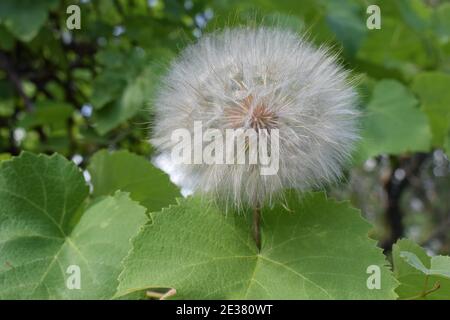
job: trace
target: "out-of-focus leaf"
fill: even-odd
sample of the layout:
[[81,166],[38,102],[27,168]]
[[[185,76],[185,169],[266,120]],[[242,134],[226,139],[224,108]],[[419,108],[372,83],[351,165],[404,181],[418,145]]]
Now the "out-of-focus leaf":
[[47,19],[48,11],[55,8],[59,0],[41,0],[37,1],[33,0],[2,0],[0,3],[0,19],[4,25],[8,28],[9,31],[22,41],[29,41],[36,36],[39,30]]
[[443,3],[435,10],[432,21],[433,21],[433,27],[436,33],[441,39],[442,41],[449,42],[450,40],[450,3],[448,2]]
[[72,106],[64,102],[53,101],[49,100],[45,100],[37,103],[33,112],[27,113],[24,116],[18,123],[17,126],[29,129],[40,125],[48,125],[65,126],[65,121],[70,118],[73,112]]
[[431,134],[426,115],[420,110],[418,101],[409,89],[396,80],[382,80],[376,84],[370,101],[362,116],[363,127],[362,136],[358,157],[362,160],[381,154],[400,154],[405,152],[424,151],[428,151],[430,147]]
[[[95,3],[96,9],[98,12],[98,16],[96,17],[108,22],[110,25],[116,25],[120,23],[122,21],[121,12],[119,12],[118,8],[113,1],[99,1]],[[120,1],[118,1],[118,5],[122,7],[120,3]]]
[[413,91],[417,94],[421,102],[422,110],[426,113],[431,127],[431,131],[433,136],[432,141],[435,146],[442,146],[450,131],[450,75],[439,72],[426,72],[417,75],[414,79],[412,86]]
[[98,110],[103,108],[106,104],[119,98],[123,90],[126,85],[126,81],[123,77],[123,74],[116,71],[106,71],[98,76],[95,80],[93,84],[93,93],[91,97],[91,102],[94,108]]
[[430,27],[431,22],[432,10],[424,1],[420,0],[398,0],[395,2],[398,7],[399,12],[408,26],[412,29],[417,32],[423,32]]
[[340,0],[338,1],[333,1],[327,2],[327,14],[326,18],[331,30],[333,31],[338,41],[343,44],[344,51],[349,57],[354,57],[366,35],[368,30],[365,24],[365,12],[361,6],[360,7],[356,1]]
[[[105,64],[105,68],[101,74],[95,79],[93,93],[91,98],[95,111],[93,119],[96,130],[100,135],[103,135],[135,116],[141,111],[144,112],[148,110],[149,105],[157,81],[163,69],[161,67],[171,54],[170,50],[165,50],[157,48],[150,53],[146,52],[141,48],[135,48],[127,52],[122,52],[114,48],[109,48],[97,55],[97,60]],[[109,63],[116,59],[123,62],[119,64],[112,63],[110,66]]]
[[96,117],[95,128],[101,135],[105,134],[127,120],[128,120],[134,116],[139,112],[148,110],[151,97],[157,80],[157,76],[154,72],[153,66],[149,65],[143,69],[141,73],[128,83],[121,95],[119,99],[104,107],[96,113]]
[[108,48],[100,51],[97,53],[95,57],[97,62],[102,65],[108,68],[108,69],[119,68],[123,67],[123,66],[126,61],[125,60],[126,57],[124,55],[118,48],[112,47],[113,48]]
[[[382,17],[382,26],[380,30],[371,30],[369,34],[363,42],[360,49],[357,54],[357,58],[364,64],[371,64],[380,68],[400,72],[404,78],[410,78],[423,68],[428,67],[431,63],[429,55],[423,46],[423,42],[419,36],[402,23],[397,20],[387,17]],[[384,72],[384,78],[387,74]],[[375,72],[377,71],[375,66]]]
[[91,160],[88,169],[91,175],[93,187],[93,195],[96,196],[113,194],[118,190],[129,192],[132,199],[139,202],[146,207],[150,212],[157,211],[175,202],[175,198],[180,195],[178,188],[170,182],[169,178],[165,173],[154,167],[147,159],[125,151],[120,151],[112,153],[103,150],[96,153]]

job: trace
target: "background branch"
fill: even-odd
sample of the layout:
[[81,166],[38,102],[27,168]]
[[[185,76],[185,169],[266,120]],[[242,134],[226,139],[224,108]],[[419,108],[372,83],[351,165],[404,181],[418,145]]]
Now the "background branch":
[[27,96],[23,88],[22,82],[18,74],[15,70],[13,64],[7,54],[1,51],[0,52],[0,66],[6,73],[11,82],[19,95],[22,99],[27,110],[32,111],[34,107],[32,100]]

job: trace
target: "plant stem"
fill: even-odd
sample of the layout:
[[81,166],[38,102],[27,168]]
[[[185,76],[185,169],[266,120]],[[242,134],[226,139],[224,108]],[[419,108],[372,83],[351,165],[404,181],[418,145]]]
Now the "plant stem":
[[253,210],[253,220],[252,227],[253,237],[255,242],[258,249],[259,251],[261,248],[261,234],[260,230],[261,216],[261,210],[259,205],[256,205]]
[[165,300],[170,297],[174,296],[176,293],[176,289],[172,288],[170,290],[165,293],[163,293],[152,291],[147,291],[146,293],[147,297],[160,300]]
[[[441,286],[439,282],[436,282],[432,288],[428,290],[425,290],[421,293],[417,295],[407,298],[401,299],[404,300],[414,300],[424,298],[425,300],[427,296],[432,293],[440,289]],[[427,275],[426,282],[427,284],[428,282],[428,277]]]
[[7,75],[14,86],[19,95],[23,100],[25,107],[27,111],[33,111],[34,106],[32,100],[26,94],[24,90],[22,82],[19,76],[14,68],[13,63],[4,52],[0,52],[0,68],[5,70]]

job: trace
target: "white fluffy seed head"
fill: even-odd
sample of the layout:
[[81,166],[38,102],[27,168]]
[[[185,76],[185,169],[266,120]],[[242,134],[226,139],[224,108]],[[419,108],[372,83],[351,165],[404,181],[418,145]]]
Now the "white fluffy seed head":
[[[348,73],[338,65],[336,58],[324,48],[316,48],[293,32],[272,27],[228,29],[206,36],[184,50],[179,58],[174,61],[159,91],[154,104],[155,116],[152,141],[158,152],[156,164],[171,175],[172,180],[184,190],[200,193],[234,206],[250,205],[254,206],[272,202],[282,189],[291,188],[301,191],[321,187],[325,184],[336,181],[342,174],[342,167],[349,158],[355,141],[358,137],[357,124],[356,93],[348,78]],[[259,165],[225,164],[175,164],[171,162],[171,152],[174,144],[171,140],[171,134],[175,129],[186,128],[193,133],[194,121],[201,121],[204,129],[212,128],[222,130],[224,137],[226,129],[241,127],[246,128],[275,128],[279,130],[279,169],[276,175],[261,175]]]

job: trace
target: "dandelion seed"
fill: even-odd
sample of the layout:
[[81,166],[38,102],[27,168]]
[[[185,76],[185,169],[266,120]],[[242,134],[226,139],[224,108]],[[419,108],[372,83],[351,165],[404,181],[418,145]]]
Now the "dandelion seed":
[[171,140],[171,132],[182,127],[193,131],[194,121],[201,121],[206,128],[219,129],[225,136],[225,130],[232,128],[252,128],[258,131],[264,129],[270,134],[270,129],[279,129],[279,169],[276,175],[259,175],[259,164],[214,164],[170,165],[171,174],[176,174],[178,183],[183,189],[206,195],[236,207],[247,205],[257,208],[274,201],[282,189],[291,188],[301,191],[321,187],[325,184],[334,182],[341,177],[343,165],[348,161],[355,142],[358,138],[356,96],[347,72],[336,62],[336,57],[322,47],[316,48],[294,32],[273,28],[240,28],[230,29],[204,36],[196,43],[186,48],[179,58],[173,62],[155,100],[155,124],[151,141],[164,159],[169,159],[174,144]]

